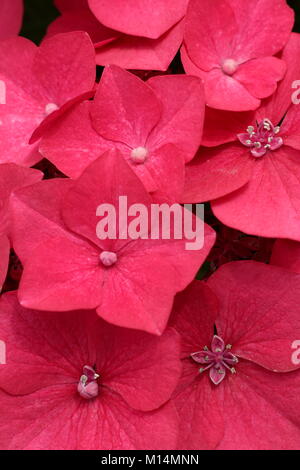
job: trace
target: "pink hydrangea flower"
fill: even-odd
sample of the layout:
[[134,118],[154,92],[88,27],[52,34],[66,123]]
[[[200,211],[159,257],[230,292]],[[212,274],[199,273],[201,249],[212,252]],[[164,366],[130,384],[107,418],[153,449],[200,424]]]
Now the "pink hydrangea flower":
[[10,37],[14,36],[18,34],[21,28],[23,15],[23,0],[1,0],[0,5],[0,40],[6,39]]
[[294,14],[292,9],[288,7],[286,0],[263,0],[255,3],[244,0],[191,0],[187,12],[184,36],[184,45],[182,49],[182,62],[187,73],[201,77],[204,83],[207,104],[211,107],[224,110],[239,111],[255,110],[259,107],[261,99],[269,96],[276,90],[277,82],[283,78],[286,68],[284,62],[278,58],[274,57],[285,45],[292,30],[294,19]]
[[112,204],[119,215],[119,196],[127,196],[128,208],[136,203],[144,205],[149,211],[152,200],[137,177],[120,155],[114,152],[108,152],[90,165],[75,183],[70,180],[56,179],[42,182],[16,194],[13,202],[14,222],[13,245],[24,267],[19,292],[20,303],[26,307],[52,311],[63,311],[81,309],[97,309],[98,314],[106,320],[116,325],[144,330],[156,334],[161,334],[167,323],[175,294],[185,288],[193,279],[215,241],[215,232],[205,225],[204,246],[200,251],[186,250],[186,238],[177,239],[170,232],[170,239],[141,238],[134,240],[116,232],[116,239],[101,240],[97,237],[96,228],[100,218],[95,215],[100,204]]
[[93,102],[85,102],[76,107],[68,115],[43,138],[40,147],[41,152],[64,173],[73,178],[79,176],[89,163],[96,159],[101,152],[118,147],[132,168],[139,177],[149,192],[163,191],[176,201],[183,191],[185,163],[193,158],[201,142],[204,114],[204,97],[202,84],[198,78],[181,75],[153,77],[146,83],[134,75],[116,66],[108,66],[104,71]]
[[[217,218],[226,225],[250,234],[274,238],[289,238],[300,241],[300,167],[299,163],[300,135],[299,127],[300,107],[292,102],[292,95],[295,91],[291,85],[300,77],[300,63],[294,59],[300,55],[300,35],[293,33],[282,55],[288,66],[287,74],[272,97],[265,101],[245,127],[237,130],[233,141],[218,147],[200,149],[198,154],[190,164],[186,166],[186,186],[183,200],[190,202],[212,200],[212,209]],[[236,119],[232,124],[233,129],[236,125]],[[230,138],[226,131],[226,139]]]
[[48,29],[48,35],[77,30],[88,31],[94,43],[96,51],[96,60],[99,65],[115,64],[128,69],[155,70],[166,70],[180,47],[183,37],[183,18],[186,11],[188,0],[158,0],[154,3],[147,0],[132,0],[128,1],[116,0],[112,2],[94,0],[96,1],[81,0],[73,3],[68,0],[57,0],[56,4],[62,15],[52,23]]
[[10,222],[10,209],[9,205],[12,192],[17,189],[30,185],[42,179],[42,173],[36,170],[18,166],[12,163],[0,164],[0,291],[1,291],[7,272],[9,258],[11,229]]
[[271,258],[270,263],[300,274],[300,243],[295,241],[284,239],[278,239],[275,243],[273,249]]
[[39,138],[41,130],[46,128],[77,100],[84,99],[90,96],[95,82],[95,55],[93,46],[87,34],[83,32],[76,32],[56,36],[45,41],[38,47],[30,41],[22,37],[12,38],[0,43],[0,81],[5,85],[5,104],[0,104],[0,118],[1,162],[14,162],[31,166],[41,159],[36,146],[28,145],[31,135],[41,125],[35,134],[35,140]]
[[223,449],[246,450],[298,449],[300,436],[299,406],[300,366],[299,353],[294,347],[300,336],[300,276],[279,268],[251,261],[242,261],[225,264],[209,278],[208,285],[196,281],[183,293],[177,297],[171,323],[181,335],[183,372],[181,380],[175,393],[174,398],[180,417],[180,449]]
[[97,317],[94,312],[50,313],[23,309],[18,303],[16,293],[11,291],[0,299],[0,337],[6,346],[6,364],[0,366],[0,397],[1,405],[0,428],[0,448],[14,450],[103,450],[170,449],[176,447],[178,430],[177,414],[173,404],[167,403],[178,381],[181,372],[179,336],[170,328],[159,338],[140,332],[136,332],[112,326]]

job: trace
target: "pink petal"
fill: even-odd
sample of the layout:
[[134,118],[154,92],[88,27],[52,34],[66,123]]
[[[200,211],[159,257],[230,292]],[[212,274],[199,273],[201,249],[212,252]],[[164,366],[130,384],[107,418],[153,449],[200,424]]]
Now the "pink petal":
[[[263,101],[260,107],[257,111],[257,120],[259,121],[267,117],[274,123],[279,124],[289,108],[292,107],[292,95],[296,90],[292,88],[293,82],[299,79],[300,73],[300,65],[298,61],[295,61],[295,57],[299,56],[300,52],[300,38],[298,33],[292,33],[287,44],[284,49],[281,55],[281,59],[287,63],[287,71],[283,79],[279,84],[276,92],[268,99]],[[284,120],[281,131],[290,134],[289,129],[289,118]],[[291,117],[291,125],[293,121]]]
[[[159,191],[172,201],[177,202],[182,195],[184,186],[185,170],[185,154],[174,145],[172,144],[166,144],[161,147],[156,149],[150,153],[144,165],[130,165],[149,192]],[[172,176],[170,179],[170,169],[172,169]]]
[[195,202],[202,202],[217,198],[223,195],[230,193],[243,186],[250,180],[255,162],[253,157],[249,156],[247,150],[239,144],[235,143],[209,149],[201,148],[195,158],[186,167],[186,176],[185,187],[182,201],[188,203]]
[[253,169],[253,173],[249,183],[237,191],[213,202],[212,207],[215,214],[222,222],[231,227],[255,235],[269,237],[289,238],[300,241],[300,213],[298,209],[300,201],[300,189],[299,156],[297,151],[285,146],[272,153],[268,153],[263,157],[256,160]]
[[219,69],[214,69],[207,73],[203,72],[202,77],[204,81],[205,94],[206,98],[206,104],[213,108],[231,111],[249,111],[257,109],[261,102],[256,98],[246,89],[244,85],[240,84],[238,80],[235,79],[235,74],[233,77],[226,75]]
[[107,139],[123,143],[133,148],[140,147],[144,147],[151,131],[158,122],[161,114],[161,106],[159,101],[150,87],[137,77],[116,66],[110,66],[105,69],[95,97],[94,105],[91,112],[93,126],[98,133]]
[[13,163],[9,163],[0,165],[0,176],[1,180],[0,193],[0,199],[3,201],[8,198],[9,198],[12,192],[19,188],[32,185],[32,184],[36,183],[42,179],[43,175],[40,171],[19,166]]
[[212,108],[206,107],[204,126],[202,144],[203,146],[214,147],[226,143],[235,141],[238,133],[246,129],[249,125],[255,121],[255,116],[254,112],[243,112],[237,113],[228,111],[216,110]]
[[249,2],[241,2],[238,0],[226,0],[234,12],[239,31],[235,39],[235,51],[239,58],[242,60],[274,55],[282,49],[288,41],[294,22],[294,12],[287,4],[285,0],[263,0],[254,6]]
[[178,435],[178,420],[176,410],[170,402],[159,409],[147,413],[136,411],[127,406],[119,396],[105,391],[103,394],[103,400],[98,406],[98,421],[101,425],[102,432],[99,434],[95,428],[95,420],[93,414],[89,413],[87,424],[90,432],[88,435],[81,427],[81,432],[78,438],[79,447],[87,450],[91,448],[91,437],[95,450],[99,449],[139,450],[151,449],[155,450],[172,449],[176,446]]
[[211,348],[212,352],[216,353],[217,352],[223,352],[225,348],[225,344],[223,340],[223,339],[216,335],[214,335],[211,344]]
[[7,235],[11,239],[11,208],[10,206],[13,192],[20,188],[32,185],[42,179],[43,175],[40,171],[19,166],[13,163],[0,164],[0,179],[1,183],[0,192],[0,235],[4,237],[3,242],[4,250],[2,263],[6,270],[7,268],[7,263],[8,259],[6,259],[9,255],[9,245],[5,248],[7,244],[6,237]]
[[208,71],[215,67],[220,66],[220,62],[228,58],[232,58],[232,52],[233,48],[231,42],[238,30],[233,10],[227,1],[219,0],[212,2],[209,0],[190,0],[186,20],[184,39],[188,54],[195,65],[204,71]]
[[214,324],[218,311],[218,302],[216,297],[212,291],[208,288],[206,284],[199,281],[194,281],[185,291],[177,295],[175,300],[174,307],[170,323],[183,337],[182,347],[183,357],[190,355],[189,351],[200,349],[206,345],[210,346],[212,335],[213,337]]
[[260,99],[265,98],[273,94],[277,87],[277,82],[283,79],[287,68],[285,62],[275,57],[263,57],[265,58],[254,59],[241,64],[233,77],[240,82],[253,96]]
[[222,406],[219,405],[218,398],[221,385],[218,387],[213,384],[207,375],[200,376],[196,367],[193,363],[194,380],[191,386],[186,388],[175,398],[174,402],[179,415],[179,430],[180,438],[178,444],[178,450],[210,450],[215,448],[223,437],[224,429],[222,410]]
[[95,55],[93,45],[88,35],[83,32],[73,32],[57,35],[44,41],[38,50],[33,65],[33,70],[48,99],[48,102],[54,103],[60,106],[72,99],[92,89],[95,82]]
[[21,305],[28,308],[50,311],[66,311],[80,309],[95,309],[101,300],[101,288],[103,281],[103,269],[99,260],[99,250],[79,238],[75,241],[68,238],[61,238],[47,239],[32,250],[32,259],[24,263],[24,269],[18,293]]
[[[169,399],[178,382],[181,374],[180,349],[180,339],[174,330],[168,329],[160,338],[146,333],[117,328],[102,322],[103,327],[101,333],[106,336],[101,349],[103,350],[97,354],[108,357],[107,365],[103,370],[103,377],[105,377],[105,384],[122,396],[128,405],[137,410],[150,411],[159,407]],[[104,361],[100,356],[98,361]],[[110,363],[109,358],[115,361]]]
[[40,146],[40,150],[44,156],[48,159],[62,172],[72,178],[78,178],[86,167],[96,159],[103,153],[112,147],[112,143],[104,139],[93,129],[90,117],[91,102],[83,102],[68,111],[61,121],[59,126],[54,125],[46,133],[43,137]]
[[115,0],[113,4],[107,0],[100,2],[97,0],[88,0],[89,6],[91,10],[101,23],[108,27],[130,35],[141,36],[156,39],[163,34],[180,20],[182,19],[185,14],[188,0],[178,0],[175,4],[173,0],[154,0],[151,4],[146,0],[128,0],[124,2],[121,0]]
[[[299,371],[286,374],[277,374],[261,369],[263,368],[247,363],[240,363],[238,372],[234,375],[230,374],[218,388],[219,396],[219,403],[222,410],[224,422],[224,435],[217,449],[222,450],[290,450],[297,449],[300,436],[299,429],[299,401],[297,395],[297,391],[299,387],[300,376]],[[220,389],[223,385],[224,387],[222,395]]]
[[[21,397],[12,397],[1,392],[1,401],[5,409],[0,418],[1,429],[0,444],[0,449],[23,450],[109,450],[113,449],[128,450],[154,450],[173,449],[176,445],[178,436],[176,411],[171,404],[167,404],[159,410],[147,413],[132,410],[119,396],[106,390],[102,391],[102,399],[82,404],[74,393],[74,385],[65,385],[52,387],[50,396],[47,389]],[[73,397],[66,402],[66,397]],[[136,429],[143,430],[137,433]],[[33,409],[32,402],[36,404]],[[97,428],[101,429],[101,433]]]
[[209,372],[209,376],[211,380],[215,386],[218,385],[225,379],[226,375],[226,369],[221,364],[218,368],[214,366],[210,368]]
[[181,21],[173,27],[158,39],[152,39],[134,36],[123,36],[116,40],[106,45],[96,49],[96,61],[98,65],[104,65],[114,64],[127,69],[154,70],[166,71],[176,54],[182,42],[183,36],[183,21]]
[[27,259],[32,259],[32,252],[46,237],[50,239],[59,236],[68,236],[73,239],[72,235],[68,233],[61,218],[60,209],[61,202],[72,185],[72,181],[65,179],[51,179],[53,180],[43,181],[24,189],[17,191],[11,198],[11,214],[13,223],[12,232],[12,239],[14,248],[22,263],[25,263]]
[[[226,344],[231,344],[235,355],[247,359],[275,372],[282,371],[291,371],[300,367],[292,361],[293,348],[291,344],[300,337],[300,325],[298,301],[300,290],[300,280],[299,276],[279,268],[252,261],[242,261],[225,264],[209,278],[208,284],[217,296],[220,302],[220,312],[216,323],[218,333],[224,340]],[[240,365],[237,364],[237,373]]]
[[204,107],[205,103],[203,86],[200,80],[194,77],[188,77],[184,75],[169,75],[153,77],[147,82],[154,90],[156,95],[163,104],[162,115],[160,120],[149,140],[150,147],[160,146],[164,143],[173,143],[185,153],[187,161],[191,160],[194,156],[199,147],[201,142],[204,118]]
[[7,38],[18,34],[21,28],[23,13],[23,0],[2,0],[0,7],[0,41]]
[[[213,362],[214,358],[214,357],[210,351],[207,351],[203,350],[198,352],[193,353],[190,355],[193,360],[198,363],[207,365]],[[208,360],[207,358],[208,356]]]

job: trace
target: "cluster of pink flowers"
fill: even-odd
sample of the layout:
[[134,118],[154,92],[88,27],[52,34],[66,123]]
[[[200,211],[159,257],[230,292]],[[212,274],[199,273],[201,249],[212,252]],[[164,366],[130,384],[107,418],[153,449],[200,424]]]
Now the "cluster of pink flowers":
[[[60,16],[51,24],[40,46],[19,35],[23,11],[22,0],[1,0],[0,9],[0,449],[102,450],[299,449],[300,443],[300,92],[300,34],[292,32],[295,12],[282,0],[55,0]],[[100,239],[96,234],[99,204],[117,205],[123,195],[131,205],[182,204],[205,203],[204,243],[200,250],[186,250],[186,237],[168,237],[125,239],[117,227],[115,238]]]

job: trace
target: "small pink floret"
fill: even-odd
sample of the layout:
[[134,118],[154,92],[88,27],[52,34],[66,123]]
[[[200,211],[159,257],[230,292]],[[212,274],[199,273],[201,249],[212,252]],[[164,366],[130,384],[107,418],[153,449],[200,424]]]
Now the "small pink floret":
[[245,146],[251,149],[251,153],[254,157],[258,158],[264,156],[268,150],[275,151],[283,145],[283,139],[277,135],[280,130],[280,126],[274,126],[270,120],[265,118],[260,123],[255,126],[249,126],[246,133],[242,133],[237,136],[240,142]]
[[133,149],[131,153],[131,158],[133,162],[138,163],[144,163],[146,159],[148,154],[148,150],[144,147],[136,147],[138,148]]
[[223,339],[216,335],[214,335],[211,345],[211,350],[206,345],[201,351],[197,352],[191,354],[192,359],[196,362],[206,366],[199,369],[200,374],[206,370],[210,369],[209,374],[211,381],[216,385],[220,384],[226,375],[226,369],[233,373],[237,372],[233,366],[238,363],[237,357],[232,354],[229,350],[231,349],[231,345],[225,346]]
[[230,76],[234,74],[236,71],[238,67],[238,62],[233,59],[227,59],[223,62],[222,69],[222,70],[225,74]]
[[103,265],[107,267],[109,267],[115,264],[117,260],[117,254],[113,252],[105,251],[103,251],[100,255],[100,259]]

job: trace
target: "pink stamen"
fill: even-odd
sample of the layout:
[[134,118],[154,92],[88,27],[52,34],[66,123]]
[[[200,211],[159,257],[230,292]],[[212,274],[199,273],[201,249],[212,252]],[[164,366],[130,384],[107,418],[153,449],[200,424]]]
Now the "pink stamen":
[[237,135],[238,139],[242,144],[250,149],[251,153],[255,158],[259,158],[265,155],[268,150],[275,151],[283,145],[283,139],[277,136],[280,130],[280,126],[274,126],[270,120],[265,118],[258,124],[256,124],[256,127],[252,126],[248,126],[247,133],[242,133]]
[[99,376],[92,367],[88,366],[84,366],[83,369],[83,374],[80,378],[77,388],[77,390],[81,397],[85,399],[91,399],[97,397],[99,393],[99,387],[97,381],[99,377]]
[[197,352],[191,354],[192,359],[196,362],[206,366],[200,368],[198,372],[202,373],[210,368],[209,374],[211,381],[216,385],[220,384],[226,375],[226,370],[230,370],[231,374],[237,372],[233,366],[238,363],[237,357],[232,354],[229,350],[231,349],[231,345],[225,346],[223,339],[216,335],[212,338],[211,349],[206,346],[201,351]]

